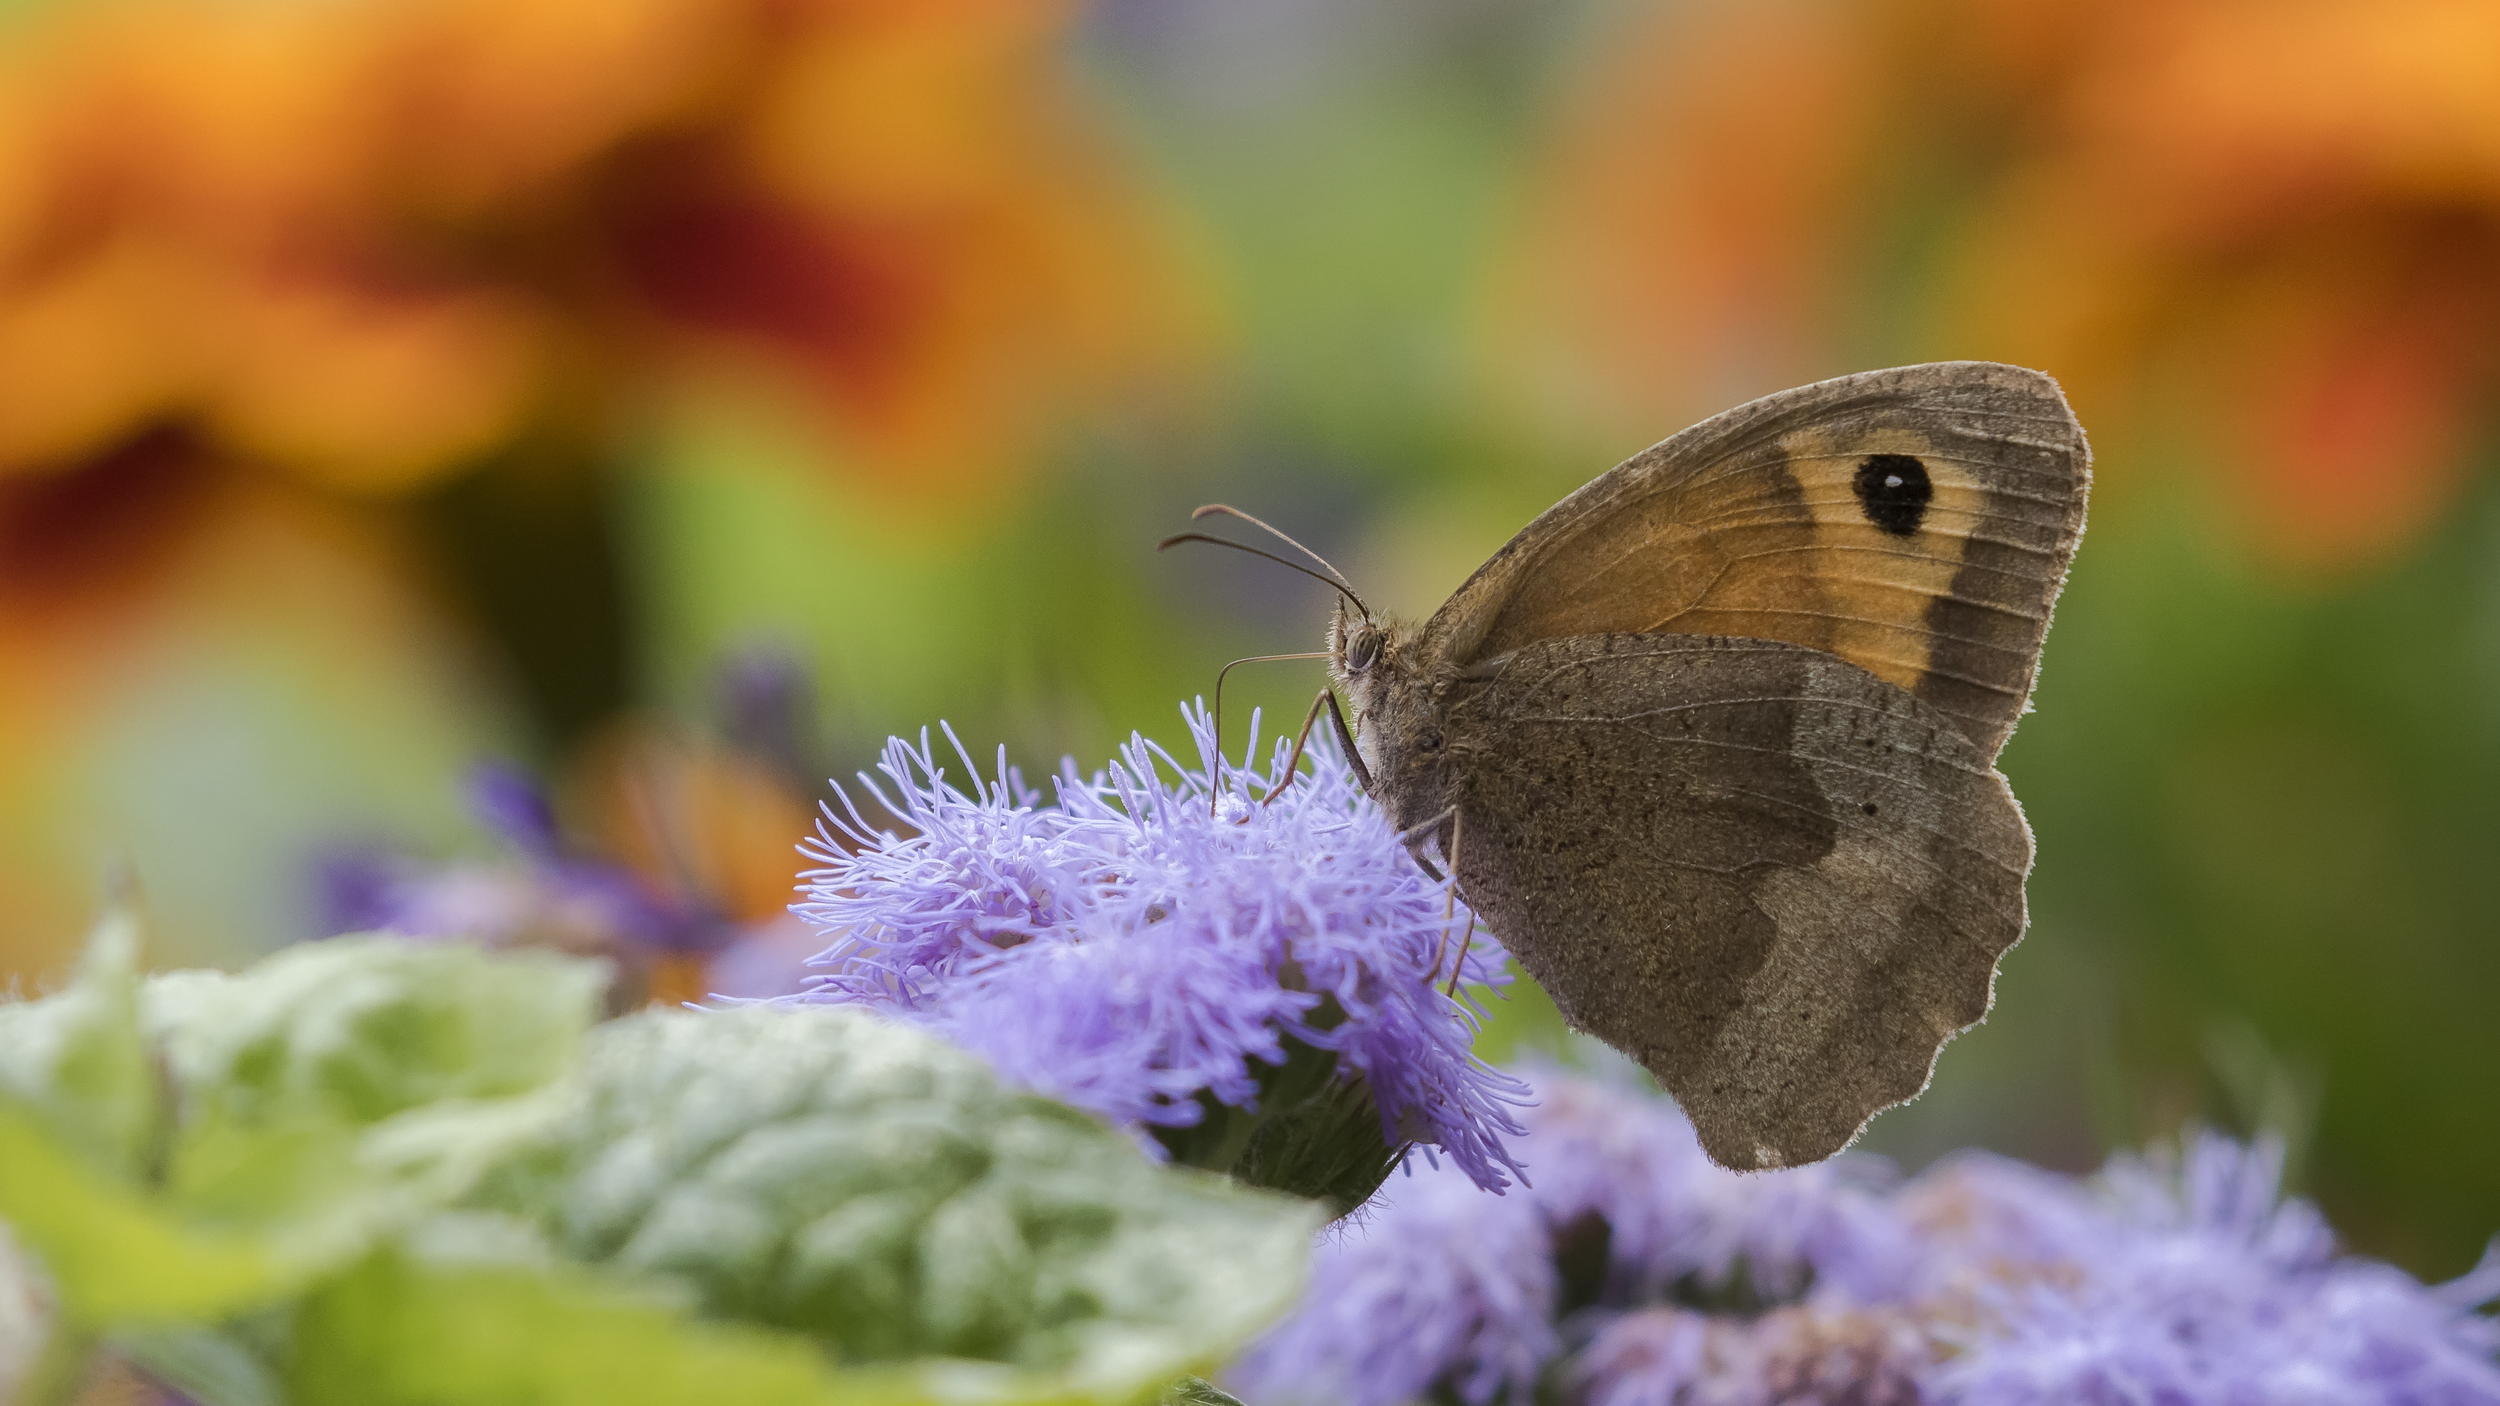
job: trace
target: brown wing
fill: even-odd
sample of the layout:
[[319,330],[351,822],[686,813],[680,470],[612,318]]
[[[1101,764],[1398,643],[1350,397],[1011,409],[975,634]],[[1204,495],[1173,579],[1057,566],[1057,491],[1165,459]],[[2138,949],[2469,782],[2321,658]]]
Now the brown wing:
[[1828,654],[1763,640],[1652,634],[1545,640],[1518,649],[1498,675],[1453,702],[1447,735],[1458,820],[1455,861],[1467,898],[1573,1023],[1641,1060],[1681,1102],[1713,1158],[1737,1168],[1802,1164],[1839,1151],[1874,1113],[1921,1091],[1943,1041],[1987,1012],[1997,958],[2021,936],[2032,840],[2013,797],[1984,754],[1938,709]]
[[1870,372],[1790,390],[1734,409],[1668,439],[1588,484],[1531,523],[1452,597],[1424,630],[1427,655],[1465,667],[1543,639],[1609,632],[1715,634],[1785,641],[1837,654],[1941,708],[1993,759],[2025,707],[2048,618],[2084,524],[2089,455],[2082,431],[2050,377],[2016,367],[1961,361]]

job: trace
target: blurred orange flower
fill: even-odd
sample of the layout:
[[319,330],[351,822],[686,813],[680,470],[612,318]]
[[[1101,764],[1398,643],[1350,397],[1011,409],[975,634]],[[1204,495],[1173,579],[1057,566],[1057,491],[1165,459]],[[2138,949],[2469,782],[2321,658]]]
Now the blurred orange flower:
[[1032,462],[1063,418],[1165,389],[1203,330],[1162,209],[1082,107],[1058,50],[1073,14],[1060,0],[101,0],[16,9],[0,19],[0,722],[0,792],[15,817],[0,838],[0,905],[24,931],[0,934],[0,969],[69,932],[91,886],[66,824],[97,719],[138,676],[133,659],[220,610],[301,635],[310,616],[386,655],[436,650],[418,671],[448,700],[462,671],[440,644],[447,569],[374,502],[396,502],[489,462],[510,475],[597,461],[672,388],[732,378],[806,405],[824,434],[825,462],[895,495],[951,504]]
[[2158,434],[2223,470],[2222,492],[2279,560],[2327,567],[2373,561],[2404,545],[2451,500],[2500,362],[2500,9],[2477,0],[1888,0],[1720,2],[1665,8],[1607,56],[1566,130],[1508,291],[1555,392],[1648,429],[1753,394],[1882,360],[1985,356],[2037,365],[2066,380],[2119,492]]
[[853,456],[904,480],[959,485],[1019,451],[1064,398],[1169,350],[1181,313],[1155,218],[1053,81],[1063,7],[1048,0],[368,0],[332,5],[122,2],[56,8],[12,34],[0,59],[0,475],[59,473],[168,427],[224,457],[273,466],[327,488],[389,493],[428,483],[550,419],[609,406],[688,354],[759,352],[814,393]]

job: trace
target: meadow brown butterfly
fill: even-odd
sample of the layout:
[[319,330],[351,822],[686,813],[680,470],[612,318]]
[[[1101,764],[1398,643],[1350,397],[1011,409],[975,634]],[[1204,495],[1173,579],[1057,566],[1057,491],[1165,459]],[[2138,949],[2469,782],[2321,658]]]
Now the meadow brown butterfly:
[[2053,605],[2084,526],[2089,456],[2083,431],[2050,377],[2008,365],[1957,361],[1867,372],[1766,396],[1681,432],[1595,479],[1528,524],[1422,625],[1375,619],[1345,587],[1326,653],[1355,721],[1335,720],[1375,800],[1416,840],[1435,839],[1466,900],[1571,1021],[1645,1065],[1680,1102],[1714,1160],[1739,1170],[1805,1164],[1838,1152],[1880,1111],[1922,1091],[1944,1042],[1988,1012],[1998,958],[2022,936],[2032,835],[1995,759],[2026,705]]

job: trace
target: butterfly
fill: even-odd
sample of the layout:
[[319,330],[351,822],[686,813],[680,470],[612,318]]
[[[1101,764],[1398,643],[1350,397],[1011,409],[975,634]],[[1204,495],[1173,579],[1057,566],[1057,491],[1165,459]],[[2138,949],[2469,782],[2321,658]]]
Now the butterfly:
[[1923,1092],[1943,1045],[1989,1011],[1998,960],[2024,933],[2033,836],[1995,760],[2028,703],[2047,625],[2084,527],[2090,457],[2083,431],[2051,378],[2013,365],[1953,361],[1867,372],[1773,394],[1692,426],[1593,480],[1532,521],[1421,624],[1374,617],[1340,574],[1325,656],[1354,721],[1322,694],[1366,789],[1411,840],[1436,843],[1462,895],[1571,1023],[1638,1060],[1676,1097],[1713,1160],[1738,1170],[1803,1165],[1837,1153],[1879,1112]]

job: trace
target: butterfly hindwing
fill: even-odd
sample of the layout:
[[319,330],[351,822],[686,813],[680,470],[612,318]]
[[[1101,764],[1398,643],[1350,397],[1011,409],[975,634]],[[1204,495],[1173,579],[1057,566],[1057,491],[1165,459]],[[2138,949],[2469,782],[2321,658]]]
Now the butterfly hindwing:
[[2031,841],[2017,805],[1985,753],[1936,707],[1830,654],[1766,640],[1666,634],[1602,634],[1536,641],[1511,652],[1496,672],[1450,696],[1445,718],[1458,825],[1455,862],[1467,898],[1572,1021],[1649,1066],[1684,1106],[1713,1157],[1735,1167],[1803,1164],[1838,1151],[1872,1114],[1921,1090],[1942,1042],[1986,1013],[1997,957],[2022,934]]
[[1531,523],[1452,597],[1423,632],[1428,653],[1463,667],[1492,660],[1538,640],[1612,632],[1711,634],[1783,641],[1832,653],[1936,706],[1993,758],[2026,703],[2050,612],[2083,527],[2089,456],[2081,429],[2051,378],[2017,367],[1962,361],[1870,372],[1786,391],[1732,410],[1666,440],[1592,482]]

